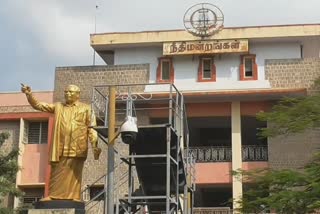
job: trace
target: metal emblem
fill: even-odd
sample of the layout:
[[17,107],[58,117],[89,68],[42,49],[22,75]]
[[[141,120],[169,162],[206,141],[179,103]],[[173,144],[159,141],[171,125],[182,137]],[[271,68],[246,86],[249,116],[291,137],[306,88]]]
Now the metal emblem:
[[186,12],[184,16],[184,25],[186,30],[190,33],[195,36],[204,37],[208,37],[214,34],[223,28],[224,16],[221,10],[216,6],[212,4],[206,3],[201,3],[193,6],[189,8]]

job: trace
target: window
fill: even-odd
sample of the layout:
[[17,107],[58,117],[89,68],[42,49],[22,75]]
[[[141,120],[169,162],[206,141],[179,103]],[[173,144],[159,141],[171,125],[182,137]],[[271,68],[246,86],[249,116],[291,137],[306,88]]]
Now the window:
[[105,196],[103,195],[105,195],[104,191],[104,187],[102,186],[91,186],[90,189],[90,200],[99,201],[104,200]]
[[26,188],[22,189],[25,194],[23,196],[21,202],[22,202],[22,206],[27,207],[31,206],[36,202],[40,201],[41,198],[42,200],[44,193],[44,188],[40,187],[36,188]]
[[44,122],[29,122],[28,137],[28,144],[46,144],[48,140],[48,122],[46,121]]
[[201,82],[205,82],[216,81],[216,69],[213,58],[201,57],[199,59],[198,77],[198,81]]
[[41,201],[39,200],[43,197],[41,196],[24,196],[23,199],[23,204],[26,205],[32,205],[36,202]]
[[257,80],[258,78],[256,59],[256,55],[250,54],[249,55],[245,55],[241,56],[240,73],[240,80]]
[[173,83],[174,81],[174,71],[173,67],[172,58],[167,57],[163,57],[158,59],[159,60],[158,64],[157,73],[157,82],[169,82]]

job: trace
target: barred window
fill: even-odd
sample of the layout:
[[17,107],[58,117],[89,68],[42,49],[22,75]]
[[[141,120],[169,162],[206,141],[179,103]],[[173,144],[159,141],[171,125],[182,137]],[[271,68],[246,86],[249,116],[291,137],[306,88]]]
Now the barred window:
[[211,79],[212,73],[212,60],[210,59],[203,59],[202,64],[203,62],[203,79]]
[[104,191],[104,187],[102,186],[93,186],[91,187],[90,188],[90,200],[94,199],[94,201],[99,201],[104,200],[104,196],[105,198],[104,194],[106,194],[102,191]]
[[40,199],[42,199],[44,195],[44,187],[34,187],[36,188],[30,187],[32,188],[24,188],[22,189],[25,194],[22,196],[21,203],[22,206],[27,206],[27,207],[31,206],[36,202],[40,201]]
[[34,203],[40,201],[40,199],[43,197],[39,196],[27,196],[23,197],[23,204],[26,204],[24,205],[28,204],[32,205]]
[[44,122],[29,122],[28,139],[28,144],[46,144],[48,140],[48,122],[46,121],[42,121]]

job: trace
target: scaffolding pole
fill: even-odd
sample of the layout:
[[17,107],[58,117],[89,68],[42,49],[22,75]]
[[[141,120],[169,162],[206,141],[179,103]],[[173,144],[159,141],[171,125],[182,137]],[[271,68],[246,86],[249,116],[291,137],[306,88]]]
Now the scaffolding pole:
[[115,86],[110,86],[109,89],[109,98],[108,119],[108,140],[109,138],[108,147],[108,162],[107,167],[108,165],[107,174],[107,201],[105,209],[105,214],[113,214],[114,212],[114,160],[114,152],[115,130],[115,101],[116,97],[115,95],[116,93]]

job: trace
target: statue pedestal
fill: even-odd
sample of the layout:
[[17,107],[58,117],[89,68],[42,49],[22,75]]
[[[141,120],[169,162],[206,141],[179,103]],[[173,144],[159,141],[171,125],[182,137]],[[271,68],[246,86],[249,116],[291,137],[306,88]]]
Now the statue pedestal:
[[68,200],[54,200],[50,201],[40,201],[35,203],[35,209],[30,209],[27,214],[85,214],[85,207],[83,202],[79,202]]
[[74,209],[30,209],[29,211],[28,209],[28,214],[85,214],[85,212],[80,212]]

